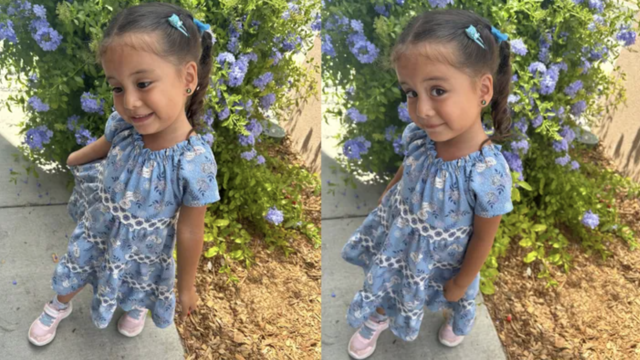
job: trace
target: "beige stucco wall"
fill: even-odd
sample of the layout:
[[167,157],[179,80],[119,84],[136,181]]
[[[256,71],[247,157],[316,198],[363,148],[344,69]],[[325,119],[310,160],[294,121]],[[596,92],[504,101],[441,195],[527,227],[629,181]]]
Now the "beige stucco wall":
[[[291,137],[293,142],[294,147],[302,156],[306,164],[315,172],[320,174],[321,170],[321,160],[320,158],[321,148],[321,75],[319,71],[315,76],[318,91],[316,95],[311,97],[305,104],[301,105],[300,109],[295,109],[292,114],[288,119],[283,119],[280,123]],[[307,59],[314,58],[314,64],[320,65],[321,61],[321,44],[320,37],[316,36],[312,50],[307,55]]]
[[616,65],[621,67],[626,74],[626,79],[624,83],[627,93],[627,103],[619,106],[617,110],[599,120],[593,127],[593,131],[598,136],[605,151],[612,159],[620,172],[640,183],[640,54],[640,38],[636,43],[628,48],[623,49]]

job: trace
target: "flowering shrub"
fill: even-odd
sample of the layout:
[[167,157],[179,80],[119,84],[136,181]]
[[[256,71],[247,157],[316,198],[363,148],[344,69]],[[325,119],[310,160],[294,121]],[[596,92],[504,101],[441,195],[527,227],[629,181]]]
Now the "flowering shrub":
[[[245,0],[231,3],[203,2],[196,8],[195,2],[183,1],[178,4],[192,12],[196,18],[210,25],[214,34],[214,61],[209,92],[206,98],[205,111],[197,130],[212,145],[218,164],[221,201],[209,207],[206,219],[207,231],[205,239],[214,242],[206,256],[220,254],[239,260],[251,260],[246,244],[251,238],[246,229],[263,233],[270,246],[292,251],[290,240],[293,231],[303,232],[318,245],[318,230],[302,217],[302,205],[298,203],[302,190],[315,189],[319,186],[318,178],[301,168],[267,154],[276,144],[263,135],[263,125],[268,123],[267,109],[277,114],[312,95],[315,90],[313,75],[294,61],[293,55],[307,52],[320,25],[319,0],[289,2],[282,0],[257,2]],[[0,42],[4,46],[0,56],[0,67],[9,74],[5,80],[25,88],[21,94],[10,96],[4,106],[21,106],[27,115],[20,131],[26,138],[21,149],[33,163],[40,165],[53,161],[58,171],[63,171],[68,155],[79,148],[94,141],[103,134],[106,117],[113,109],[113,100],[101,67],[94,62],[96,47],[110,18],[131,3],[127,1],[111,1],[107,6],[91,2],[42,0],[37,4],[24,0],[0,0]],[[35,174],[35,166],[29,165],[26,172]]]
[[[629,196],[637,196],[639,189],[628,180],[577,161],[576,154],[585,147],[575,140],[580,134],[580,124],[588,123],[608,110],[597,101],[602,96],[612,96],[615,107],[624,99],[625,91],[612,75],[606,74],[599,64],[617,59],[622,47],[634,44],[636,37],[635,12],[615,2],[596,0],[495,1],[447,0],[406,0],[362,2],[327,0],[323,8],[322,52],[324,86],[335,89],[338,106],[325,112],[326,116],[340,119],[344,129],[341,133],[342,155],[338,160],[354,175],[372,174],[374,182],[388,182],[402,161],[404,153],[400,138],[404,128],[411,120],[394,71],[388,61],[392,46],[410,19],[426,10],[449,7],[470,10],[486,18],[502,32],[508,35],[512,51],[512,92],[508,99],[512,115],[514,136],[503,144],[503,153],[513,172],[515,210],[504,217],[492,251],[483,269],[482,289],[486,293],[492,293],[492,280],[497,273],[497,257],[504,254],[511,238],[521,238],[520,245],[532,248],[525,261],[540,260],[544,266],[552,264],[568,267],[567,239],[558,231],[563,223],[585,246],[606,255],[605,241],[613,231],[633,245],[637,245],[628,228],[615,225],[617,214],[615,209],[604,208],[604,203],[612,204],[614,190],[626,188]],[[492,133],[489,111],[483,115],[483,123],[488,134]]]

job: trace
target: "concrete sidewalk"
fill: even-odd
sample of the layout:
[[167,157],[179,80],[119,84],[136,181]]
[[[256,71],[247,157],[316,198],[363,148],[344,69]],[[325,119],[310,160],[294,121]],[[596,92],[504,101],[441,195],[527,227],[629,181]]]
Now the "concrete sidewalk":
[[[323,183],[322,206],[322,223],[323,227],[322,250],[322,358],[328,360],[350,359],[347,350],[348,343],[355,330],[346,323],[346,313],[349,305],[355,294],[362,286],[364,278],[362,269],[343,260],[340,255],[342,248],[352,234],[375,206],[385,186],[366,185],[358,180],[356,189],[347,188],[343,185],[342,174],[334,169],[338,167],[335,159],[338,154],[337,143],[332,137],[340,130],[339,122],[331,119],[329,125],[323,122],[322,135],[322,175]],[[501,360],[507,359],[492,321],[483,302],[482,295],[475,300],[478,304],[476,321],[472,333],[457,347],[452,349],[440,344],[437,338],[437,332],[444,318],[441,313],[431,313],[426,309],[419,338],[412,342],[405,342],[397,338],[389,331],[385,331],[378,340],[377,350],[369,359],[397,359],[410,360],[415,359],[486,360]],[[328,181],[334,186],[327,186]]]
[[[9,182],[9,168],[25,173],[20,165],[14,162],[12,154],[18,152],[16,146],[23,140],[17,136],[17,128],[8,126],[20,121],[23,115],[16,108],[12,114],[5,109],[0,112],[0,301],[3,305],[0,309],[0,359],[14,360],[27,359],[102,359],[184,359],[184,353],[178,333],[174,325],[164,329],[156,328],[151,319],[147,318],[146,327],[140,335],[134,338],[128,338],[118,333],[116,323],[123,311],[118,308],[108,328],[101,330],[93,324],[90,317],[90,303],[93,291],[89,285],[73,299],[73,314],[59,324],[55,341],[43,347],[34,346],[27,339],[28,330],[31,324],[41,313],[46,302],[52,299],[54,295],[50,282],[56,264],[51,260],[54,252],[59,258],[67,251],[68,235],[74,230],[74,224],[67,212],[66,206],[70,193],[66,188],[66,177],[62,175],[48,175],[40,171],[40,179],[31,178],[27,180],[23,174],[16,185]],[[4,99],[10,93],[0,90],[0,98]]]

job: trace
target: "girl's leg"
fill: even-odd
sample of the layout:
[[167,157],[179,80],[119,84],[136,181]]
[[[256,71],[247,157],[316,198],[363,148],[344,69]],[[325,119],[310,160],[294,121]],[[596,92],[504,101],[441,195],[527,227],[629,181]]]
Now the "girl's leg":
[[389,324],[388,318],[383,308],[377,308],[375,312],[370,316],[360,328],[352,337],[349,343],[348,351],[351,356],[356,359],[364,359],[370,356],[374,352],[379,335],[388,328]]
[[65,295],[58,295],[57,298],[58,301],[64,304],[65,304],[72,300],[71,299],[83,289],[86,285],[84,285],[79,289],[69,294]]

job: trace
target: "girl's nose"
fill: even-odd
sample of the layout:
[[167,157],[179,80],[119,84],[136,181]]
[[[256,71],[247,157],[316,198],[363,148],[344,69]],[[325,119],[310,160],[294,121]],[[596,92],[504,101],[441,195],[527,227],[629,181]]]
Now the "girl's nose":
[[129,91],[125,93],[124,98],[124,104],[125,109],[130,110],[132,110],[138,107],[140,102],[135,91]]
[[416,114],[418,117],[423,119],[432,117],[435,113],[432,102],[427,98],[423,97],[424,98],[419,98],[419,99],[416,106]]

